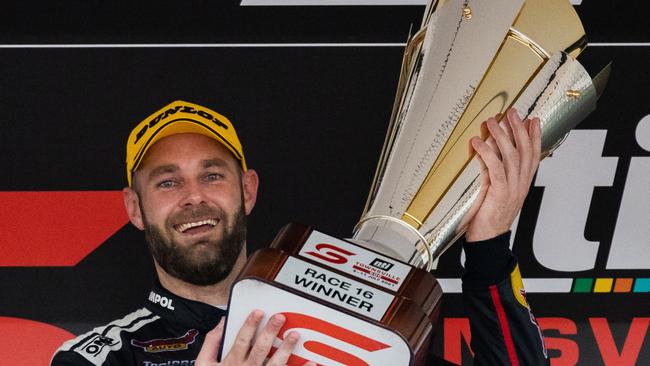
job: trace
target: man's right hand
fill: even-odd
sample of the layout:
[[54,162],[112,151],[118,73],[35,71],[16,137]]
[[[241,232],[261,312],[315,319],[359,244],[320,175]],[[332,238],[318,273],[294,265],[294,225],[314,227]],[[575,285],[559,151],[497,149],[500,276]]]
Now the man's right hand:
[[[207,334],[204,343],[196,360],[195,366],[259,366],[263,365],[277,335],[286,320],[284,316],[279,314],[272,316],[256,338],[256,332],[264,316],[262,310],[256,310],[251,313],[238,333],[232,348],[228,354],[222,358],[222,362],[217,362],[217,355],[223,338],[224,324],[224,317],[216,327]],[[281,345],[265,365],[270,366],[282,366],[286,364],[299,339],[299,334],[293,330],[285,338]],[[316,366],[315,362],[307,362],[303,366]]]

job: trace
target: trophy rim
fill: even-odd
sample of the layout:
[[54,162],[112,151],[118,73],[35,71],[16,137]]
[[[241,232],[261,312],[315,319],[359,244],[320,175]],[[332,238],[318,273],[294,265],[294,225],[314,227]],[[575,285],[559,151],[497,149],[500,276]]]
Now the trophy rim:
[[[427,240],[421,232],[402,220],[391,216],[385,215],[369,215],[371,216],[366,216],[359,220],[359,222],[354,226],[353,231],[353,236],[356,234],[364,223],[375,220],[385,220],[393,222],[403,226],[409,231],[415,234],[422,243],[425,249],[427,259],[426,268],[427,271],[431,271],[433,268],[433,264],[434,260],[432,251]],[[415,245],[416,251],[420,252],[416,246]]]

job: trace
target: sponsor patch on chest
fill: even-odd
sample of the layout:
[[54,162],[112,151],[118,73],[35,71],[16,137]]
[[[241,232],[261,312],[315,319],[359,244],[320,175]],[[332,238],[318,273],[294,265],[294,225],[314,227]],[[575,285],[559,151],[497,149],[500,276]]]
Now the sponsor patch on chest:
[[199,332],[195,329],[190,329],[183,336],[175,338],[156,339],[143,341],[133,339],[130,344],[133,346],[142,348],[146,353],[153,353],[184,350],[188,349],[188,346],[194,342]]

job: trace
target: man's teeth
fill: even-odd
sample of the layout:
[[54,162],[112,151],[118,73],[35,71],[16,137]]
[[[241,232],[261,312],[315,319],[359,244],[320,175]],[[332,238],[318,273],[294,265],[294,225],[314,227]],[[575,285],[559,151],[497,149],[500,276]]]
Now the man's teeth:
[[207,220],[202,220],[200,221],[181,224],[177,226],[177,230],[180,232],[184,232],[192,228],[205,225],[216,226],[217,222],[217,220],[213,219],[205,219]]

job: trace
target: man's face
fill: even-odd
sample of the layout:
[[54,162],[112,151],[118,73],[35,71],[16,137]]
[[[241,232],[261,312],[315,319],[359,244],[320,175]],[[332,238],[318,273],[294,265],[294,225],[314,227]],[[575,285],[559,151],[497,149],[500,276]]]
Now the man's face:
[[250,171],[242,174],[240,166],[227,149],[213,139],[197,134],[178,134],[161,139],[150,148],[135,175],[134,188],[139,199],[136,210],[140,215],[140,220],[132,215],[134,224],[145,231],[145,236],[154,259],[167,273],[186,282],[198,285],[208,285],[217,283],[227,277],[240,253],[246,237],[246,216],[252,208],[254,201],[250,202],[250,187],[245,186],[250,179]]

